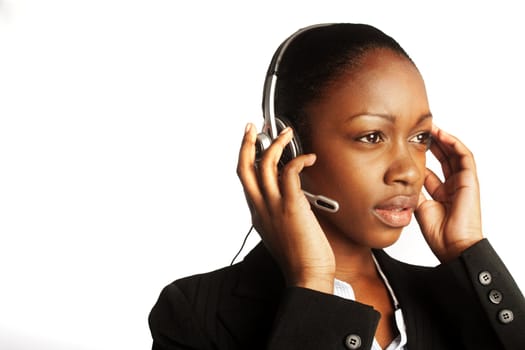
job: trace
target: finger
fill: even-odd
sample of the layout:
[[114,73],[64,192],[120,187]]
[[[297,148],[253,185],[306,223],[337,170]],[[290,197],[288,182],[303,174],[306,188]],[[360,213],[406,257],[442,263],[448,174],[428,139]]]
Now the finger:
[[255,166],[255,144],[257,136],[256,127],[250,123],[246,127],[245,132],[240,149],[237,167],[237,173],[243,186],[247,201],[253,216],[253,210],[259,211],[263,216],[266,211],[266,205],[261,191],[259,186],[257,174]]
[[445,151],[445,147],[439,138],[438,132],[441,130],[434,125],[433,124],[432,133],[433,140],[429,149],[439,162],[444,176],[447,178],[451,175],[452,171],[452,166],[449,155]]
[[446,197],[445,189],[442,182],[438,176],[430,169],[426,169],[426,174],[424,184],[425,189],[432,199],[442,202],[445,201]]
[[301,188],[300,174],[303,169],[314,164],[316,160],[316,154],[305,154],[297,157],[288,163],[283,170],[281,177],[281,188],[283,199],[284,197],[285,202],[295,202],[300,199],[304,199],[304,195]]
[[273,141],[271,145],[264,153],[258,167],[261,183],[262,192],[267,202],[272,208],[276,208],[279,204],[281,200],[281,196],[278,177],[278,164],[284,149],[292,139],[293,133],[291,128],[284,128],[277,138]]
[[433,126],[433,134],[445,156],[451,161],[452,171],[457,172],[463,170],[470,170],[475,171],[476,168],[473,154],[459,139],[437,127],[438,126]]
[[[256,229],[260,234],[264,231],[261,229],[261,223],[263,222],[260,214],[259,211],[262,211],[256,208],[253,202],[246,192],[245,190],[244,192],[245,196],[251,216],[252,220],[252,223]],[[264,211],[266,216],[267,216],[266,210],[262,210]]]

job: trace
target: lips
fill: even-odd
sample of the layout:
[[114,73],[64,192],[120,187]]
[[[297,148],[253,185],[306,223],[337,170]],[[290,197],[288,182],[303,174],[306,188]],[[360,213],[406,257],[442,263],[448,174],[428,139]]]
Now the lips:
[[417,205],[418,197],[415,195],[396,195],[376,205],[373,210],[374,215],[383,223],[389,227],[398,228],[407,226],[410,222],[414,211]]

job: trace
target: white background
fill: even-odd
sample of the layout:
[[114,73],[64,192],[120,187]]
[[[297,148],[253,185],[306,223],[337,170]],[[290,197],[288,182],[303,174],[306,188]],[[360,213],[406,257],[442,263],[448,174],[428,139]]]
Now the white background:
[[[415,60],[425,78],[436,123],[462,139],[475,152],[481,183],[485,232],[521,286],[525,287],[525,272],[520,265],[524,210],[522,178],[524,98],[522,84],[525,78],[523,44],[524,25],[518,7],[505,2],[456,2],[350,1],[252,2],[246,1],[0,0],[0,349],[147,349],[152,345],[146,318],[162,287],[178,277],[226,266],[236,253],[251,223],[235,170],[238,147],[246,122],[262,123],[260,104],[264,74],[273,52],[283,39],[299,28],[317,22],[363,22],[373,24],[396,38]],[[432,264],[436,262],[414,225],[410,226],[399,243],[389,249],[391,254],[408,262]],[[253,235],[242,255],[258,240]]]

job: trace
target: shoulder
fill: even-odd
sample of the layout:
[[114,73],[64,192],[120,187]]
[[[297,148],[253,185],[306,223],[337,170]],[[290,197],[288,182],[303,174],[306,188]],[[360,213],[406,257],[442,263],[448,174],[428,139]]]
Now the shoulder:
[[252,297],[259,299],[273,297],[284,288],[284,280],[277,265],[263,245],[259,244],[240,262],[234,265],[223,267],[213,271],[193,275],[180,278],[172,282],[163,288],[150,314],[150,320],[171,311],[171,316],[179,312],[188,313],[205,318],[215,313],[220,306],[225,307],[233,302],[237,298]]
[[192,303],[204,297],[210,299],[230,296],[233,294],[241,296],[267,296],[267,294],[274,294],[284,288],[284,281],[280,269],[262,243],[248,253],[242,261],[236,264],[220,268],[209,272],[183,277],[174,281],[165,287],[162,291],[160,297],[170,297],[170,295],[181,294],[188,302]]
[[176,280],[165,286],[161,292],[160,297],[168,297],[172,295],[180,293],[189,303],[202,297],[204,292],[208,295],[213,294],[224,288],[229,289],[233,288],[240,270],[241,268],[239,264],[237,265],[224,267],[213,271],[183,277]]
[[187,346],[196,346],[200,348],[207,348],[207,336],[203,327],[207,318],[215,312],[221,287],[227,285],[224,281],[229,281],[236,273],[238,266],[223,268],[209,272],[185,277],[176,280],[162,288],[157,300],[150,312],[148,319],[149,325],[154,341],[154,345],[159,348],[163,348],[162,341],[169,345],[173,342]]
[[[283,279],[277,266],[263,247],[259,245],[247,255],[242,262],[209,272],[184,277],[174,281],[163,288],[149,315],[149,323],[154,343],[179,344],[192,348],[212,348],[207,342],[218,344],[231,344],[232,340],[230,335],[233,334],[240,338],[247,334],[253,338],[254,334],[265,333],[267,328],[265,322],[273,316],[275,305],[284,286]],[[195,342],[204,342],[197,346]],[[246,320],[253,320],[250,324]],[[164,348],[160,344],[157,348]]]
[[188,315],[198,318],[207,316],[204,315],[215,312],[214,308],[220,303],[221,296],[226,295],[231,295],[236,286],[243,263],[240,263],[235,265],[224,267],[211,271],[183,277],[175,280],[162,288],[157,300],[150,313],[150,323],[171,321],[170,323],[183,319],[181,316]]

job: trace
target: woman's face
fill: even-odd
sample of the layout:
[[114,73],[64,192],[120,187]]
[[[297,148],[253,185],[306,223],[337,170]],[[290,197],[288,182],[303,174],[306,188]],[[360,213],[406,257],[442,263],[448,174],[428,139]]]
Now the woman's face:
[[307,110],[311,129],[311,150],[318,156],[315,165],[304,170],[302,178],[304,190],[332,198],[339,202],[340,208],[336,214],[318,211],[318,218],[329,238],[349,240],[358,245],[376,248],[381,248],[391,245],[398,239],[403,227],[408,225],[415,209],[425,176],[426,151],[432,125],[432,120],[423,79],[413,64],[407,59],[388,49],[376,49],[370,51],[363,57],[359,66],[350,72],[344,74],[335,83],[330,85],[321,99],[314,102]]

